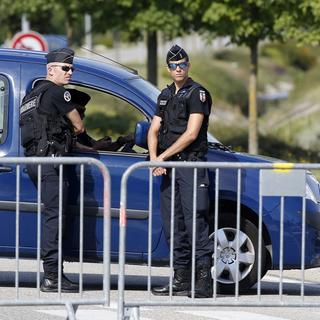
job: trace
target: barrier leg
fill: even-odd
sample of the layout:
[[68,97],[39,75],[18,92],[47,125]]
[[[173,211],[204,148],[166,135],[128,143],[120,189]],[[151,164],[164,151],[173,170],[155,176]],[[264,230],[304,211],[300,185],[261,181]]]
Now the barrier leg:
[[66,307],[68,315],[67,316],[66,320],[76,320],[76,318],[75,314],[77,310],[78,306],[79,305],[70,304],[72,303],[66,303]]
[[140,318],[140,312],[139,307],[125,307],[124,314],[124,320],[139,320]]

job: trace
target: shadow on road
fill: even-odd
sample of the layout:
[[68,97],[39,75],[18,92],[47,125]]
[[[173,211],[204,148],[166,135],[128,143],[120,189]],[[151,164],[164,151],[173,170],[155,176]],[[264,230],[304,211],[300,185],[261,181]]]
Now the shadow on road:
[[[141,275],[126,275],[125,286],[126,290],[139,291],[147,291],[147,286],[148,280],[147,276]],[[87,291],[98,291],[103,289],[103,279],[102,274],[83,274],[83,289]],[[19,274],[19,288],[36,288],[37,284],[37,272],[25,272],[21,271]],[[261,281],[261,295],[279,295],[279,281]],[[296,296],[300,296],[301,292],[301,286],[299,282],[289,282],[283,281],[283,295]],[[15,271],[0,271],[0,287],[15,287]],[[320,283],[305,283],[304,292],[305,296],[320,296]],[[151,285],[154,286],[161,286],[167,284],[169,280],[168,276],[152,276]],[[110,281],[111,290],[117,290],[118,282],[118,276],[112,273]],[[74,282],[79,282],[79,275],[75,273],[66,273],[67,277]],[[257,294],[257,289],[255,285],[244,295],[253,296]],[[43,274],[41,272],[40,278],[41,280]]]

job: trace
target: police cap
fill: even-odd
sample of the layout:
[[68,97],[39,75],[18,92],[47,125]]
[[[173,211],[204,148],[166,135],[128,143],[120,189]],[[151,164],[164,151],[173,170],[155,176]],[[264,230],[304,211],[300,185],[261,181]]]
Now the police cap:
[[189,59],[188,55],[185,50],[178,45],[174,44],[170,49],[167,54],[166,61],[168,65],[169,61],[177,61],[186,58],[186,61],[189,61]]
[[57,49],[50,52],[46,55],[47,60],[47,64],[54,62],[59,62],[64,63],[73,64],[74,52],[72,49],[68,48],[60,48],[62,49]]

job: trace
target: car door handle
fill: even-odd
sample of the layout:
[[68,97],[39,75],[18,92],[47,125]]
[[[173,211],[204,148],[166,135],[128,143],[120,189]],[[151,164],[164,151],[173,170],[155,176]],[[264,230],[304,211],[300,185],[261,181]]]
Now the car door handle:
[[12,172],[13,170],[13,168],[9,166],[0,166],[0,173],[5,172]]

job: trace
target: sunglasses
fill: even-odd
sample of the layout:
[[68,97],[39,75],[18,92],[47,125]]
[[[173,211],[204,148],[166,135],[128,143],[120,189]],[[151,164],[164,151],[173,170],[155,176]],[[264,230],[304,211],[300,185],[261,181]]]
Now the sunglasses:
[[69,72],[71,69],[72,73],[75,69],[76,68],[65,65],[62,66],[58,65],[53,65],[53,67],[59,67],[65,72]]
[[176,70],[179,65],[179,67],[180,69],[185,70],[189,65],[189,63],[187,62],[184,62],[180,63],[168,63],[168,68],[171,70]]

